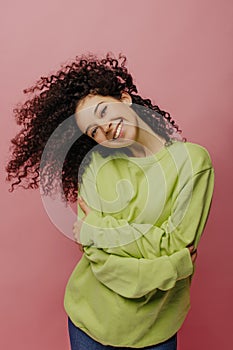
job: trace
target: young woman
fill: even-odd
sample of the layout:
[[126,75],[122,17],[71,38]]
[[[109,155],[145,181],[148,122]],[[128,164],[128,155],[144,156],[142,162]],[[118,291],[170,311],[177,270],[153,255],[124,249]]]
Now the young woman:
[[[96,349],[166,349],[173,350],[177,348],[177,333],[184,321],[190,306],[189,291],[197,253],[196,249],[207,220],[211,204],[214,182],[214,171],[208,151],[203,147],[180,138],[180,131],[169,114],[138,94],[132,77],[125,66],[126,58],[120,55],[117,60],[109,52],[103,60],[91,54],[81,56],[49,77],[43,78],[25,92],[39,92],[15,110],[17,123],[24,125],[22,130],[12,141],[15,149],[7,166],[8,180],[19,178],[11,187],[25,180],[29,187],[37,188],[39,180],[48,195],[54,191],[58,168],[62,166],[62,183],[65,199],[74,202],[78,199],[78,218],[73,227],[74,237],[84,254],[67,282],[64,304],[68,317],[71,350]],[[64,132],[53,140],[53,162],[48,154],[46,161],[40,159],[48,141],[55,130],[71,116],[72,121]],[[59,155],[68,138],[74,141],[61,165]]]

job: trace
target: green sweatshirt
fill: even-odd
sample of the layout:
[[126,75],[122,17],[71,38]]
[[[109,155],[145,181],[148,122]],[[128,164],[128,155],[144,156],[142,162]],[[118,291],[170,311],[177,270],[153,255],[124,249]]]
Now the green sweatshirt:
[[[117,347],[130,347],[139,348],[157,344],[166,340],[176,333],[183,323],[190,307],[190,285],[194,269],[187,245],[193,244],[197,247],[206,223],[211,205],[214,185],[214,171],[208,151],[202,146],[190,142],[174,141],[169,146],[165,146],[152,156],[141,158],[118,155],[102,158],[97,152],[93,152],[91,162],[84,174],[80,194],[92,210],[84,220],[80,234],[80,241],[84,246],[84,253],[70,277],[66,287],[64,302],[65,309],[74,324],[100,343]],[[78,205],[78,218],[83,218],[84,214]]]

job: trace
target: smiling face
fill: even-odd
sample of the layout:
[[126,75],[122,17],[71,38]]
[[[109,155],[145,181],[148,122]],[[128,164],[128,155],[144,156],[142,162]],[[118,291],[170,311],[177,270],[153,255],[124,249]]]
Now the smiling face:
[[127,147],[136,141],[138,130],[138,122],[136,113],[129,107],[132,101],[130,95],[124,91],[121,96],[121,100],[118,100],[110,96],[94,95],[88,94],[78,105],[75,112],[75,116],[76,122],[81,131],[86,134],[100,144],[106,147],[114,148]]

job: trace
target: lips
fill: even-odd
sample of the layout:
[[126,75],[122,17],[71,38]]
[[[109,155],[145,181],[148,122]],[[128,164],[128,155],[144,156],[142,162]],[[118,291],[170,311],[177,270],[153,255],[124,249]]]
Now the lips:
[[117,139],[120,135],[122,128],[123,121],[121,118],[121,120],[117,125],[114,132],[113,137],[113,139]]

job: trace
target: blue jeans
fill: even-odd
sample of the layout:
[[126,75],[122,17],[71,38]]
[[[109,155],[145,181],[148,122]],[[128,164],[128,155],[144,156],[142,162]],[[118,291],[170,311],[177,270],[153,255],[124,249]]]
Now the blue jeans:
[[[135,349],[137,348],[121,347],[115,347],[111,346],[103,345],[90,337],[84,332],[79,328],[76,327],[68,317],[68,326],[71,348],[71,350],[112,350]],[[177,334],[176,334],[166,341],[162,343],[142,348],[140,349],[157,350],[176,350],[177,348]]]

